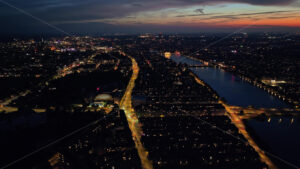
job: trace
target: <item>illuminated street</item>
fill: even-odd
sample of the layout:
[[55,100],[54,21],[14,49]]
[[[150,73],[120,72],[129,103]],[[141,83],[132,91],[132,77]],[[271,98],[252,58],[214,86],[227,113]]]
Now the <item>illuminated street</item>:
[[[261,160],[262,161],[268,165],[271,169],[276,169],[276,167],[268,157],[266,156],[264,151],[260,149],[258,145],[255,142],[250,136],[246,129],[246,128],[242,120],[238,115],[237,112],[233,111],[230,107],[232,107],[227,105],[223,102],[221,101],[219,101],[225,108],[228,113],[228,114],[226,113],[229,117],[234,125],[238,128],[239,132],[245,137],[248,142],[255,150],[259,155]],[[206,86],[206,84],[202,82],[199,78],[195,77],[196,82],[201,85],[204,86]]]
[[29,90],[25,90],[27,91],[22,92],[15,96],[10,98],[6,99],[4,102],[0,103],[0,112],[3,111],[7,113],[10,113],[18,110],[19,109],[15,107],[11,107],[7,106],[13,101],[16,100],[21,96],[25,96],[31,92]]
[[[1,159],[0,169],[20,168],[53,169],[63,168],[68,169],[97,168],[123,169],[212,169],[216,168],[227,169],[239,168],[246,169],[276,169],[299,168],[300,136],[300,97],[298,68],[300,63],[296,54],[299,53],[300,33],[262,33],[238,32],[234,34],[201,32],[193,34],[170,33],[138,33],[134,34],[116,33],[112,33],[94,35],[68,36],[13,37],[0,41],[1,65],[0,81],[1,85],[0,114]],[[203,14],[211,17],[208,10],[200,8],[189,12],[196,18]]]
[[[40,83],[39,86],[42,86],[42,84],[49,84],[49,82],[62,78],[69,74],[74,73],[74,68],[87,64],[87,62],[93,60],[93,58],[97,55],[95,54],[93,55],[92,55],[86,60],[88,61],[81,60],[72,62],[70,65],[61,70],[57,72],[57,74],[52,77],[45,82],[44,83]],[[32,92],[30,90],[26,90],[17,94],[17,95],[6,99],[5,101],[1,102],[0,103],[0,112],[4,111],[6,113],[11,113],[16,111],[19,109],[16,107],[8,106],[8,105],[22,96],[23,98]],[[39,109],[34,109],[32,110],[38,113],[45,112],[46,110],[41,108]],[[94,68],[97,70],[100,64],[96,64],[98,65]]]
[[144,169],[152,169],[153,167],[151,161],[148,160],[148,153],[141,142],[141,137],[142,133],[143,133],[139,123],[138,118],[132,107],[132,101],[131,96],[132,98],[132,92],[135,85],[135,80],[137,79],[139,71],[139,67],[138,67],[137,63],[133,57],[129,56],[132,62],[132,75],[124,95],[121,101],[120,106],[125,112],[127,119],[135,144],[136,147],[138,151],[139,156],[141,160],[142,165]]
[[255,150],[259,155],[262,161],[266,163],[271,169],[275,169],[277,168],[270,159],[266,156],[265,152],[261,149],[259,147],[251,137],[248,132],[247,133],[246,127],[242,120],[237,114],[237,112],[233,111],[229,106],[220,101],[225,108],[228,113],[228,115],[230,118],[233,124],[237,127],[240,132],[246,139],[249,143]]

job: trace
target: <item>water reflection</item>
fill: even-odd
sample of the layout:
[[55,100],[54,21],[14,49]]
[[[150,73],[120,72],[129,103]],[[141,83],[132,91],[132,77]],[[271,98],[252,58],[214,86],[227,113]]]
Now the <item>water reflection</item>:
[[[213,88],[221,97],[225,98],[229,105],[235,105],[245,107],[252,106],[256,107],[273,108],[277,108],[288,107],[288,105],[279,99],[267,93],[267,92],[244,81],[239,77],[231,73],[227,72],[222,69],[210,67],[200,67],[196,68],[190,68],[199,78],[203,80]],[[172,57],[173,60],[178,63],[184,63],[192,65],[198,65],[202,63],[182,56],[180,57]]]
[[296,121],[294,117],[271,117],[270,119],[264,120],[253,119],[247,121],[248,125],[254,130],[257,135],[262,141],[266,143],[269,148],[273,153],[278,155],[288,161],[300,167],[300,160],[299,156],[300,148],[300,122],[298,118]]
[[[190,68],[197,76],[209,85],[222,97],[231,105],[246,107],[251,106],[259,108],[259,107],[270,108],[283,108],[290,107],[281,100],[267,93],[267,92],[244,81],[240,78],[231,73],[225,71],[221,69],[209,67]],[[246,120],[249,127],[253,130],[255,135],[257,135],[259,139],[268,150],[280,157],[300,167],[300,160],[299,156],[300,148],[300,123],[298,117],[265,117],[267,116]],[[200,64],[202,63],[183,56],[181,57],[172,57],[173,60],[178,63],[184,63],[192,65]]]

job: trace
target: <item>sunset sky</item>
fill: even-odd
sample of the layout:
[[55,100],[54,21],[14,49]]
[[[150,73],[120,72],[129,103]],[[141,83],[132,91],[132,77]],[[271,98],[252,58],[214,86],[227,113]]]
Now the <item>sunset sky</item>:
[[51,28],[43,23],[19,11],[21,10],[31,15],[67,31],[76,33],[129,32],[177,32],[217,31],[234,29],[249,26],[249,29],[255,29],[259,30],[263,29],[274,30],[300,30],[300,0],[109,0],[24,0],[5,0],[0,3],[0,18],[3,26],[0,31],[1,34],[10,34],[24,32],[30,33],[33,32],[52,32]]

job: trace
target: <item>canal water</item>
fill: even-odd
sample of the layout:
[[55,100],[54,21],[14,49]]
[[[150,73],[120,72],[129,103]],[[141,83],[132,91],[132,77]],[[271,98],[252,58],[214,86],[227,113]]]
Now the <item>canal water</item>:
[[[290,107],[285,102],[271,95],[262,89],[254,86],[249,83],[244,81],[233,73],[227,72],[221,69],[212,67],[196,67],[191,69],[198,77],[212,87],[219,95],[221,97],[225,98],[228,104],[240,106],[244,107],[251,106],[259,108],[259,107],[272,108],[283,108]],[[269,119],[265,118],[247,120],[247,124],[255,133],[258,137],[268,148],[268,150],[283,159],[300,167],[300,118],[284,117],[273,117]],[[193,65],[198,65],[203,64],[199,61],[182,56],[172,56],[171,59],[178,63]]]

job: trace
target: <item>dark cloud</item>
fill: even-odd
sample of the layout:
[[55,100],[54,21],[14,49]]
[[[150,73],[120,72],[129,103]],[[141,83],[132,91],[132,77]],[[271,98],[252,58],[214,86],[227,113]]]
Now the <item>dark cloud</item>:
[[136,3],[135,3],[131,5],[137,7],[142,7],[144,5]]
[[[89,18],[90,19],[114,18],[127,16],[138,12],[158,10],[168,8],[184,7],[198,5],[202,5],[224,3],[245,3],[255,5],[287,5],[298,0],[109,0],[64,0],[13,0],[5,0],[15,6],[42,17],[49,21],[78,20]],[[11,11],[8,7],[1,3],[0,10],[0,15],[6,15],[6,12],[10,10]],[[198,9],[194,12],[197,12],[203,14],[203,9]]]
[[[121,18],[137,14],[137,13],[147,11],[154,11],[169,8],[190,7],[188,6],[217,4],[230,3],[243,3],[255,5],[270,5],[279,6],[288,5],[298,0],[5,0],[5,1],[34,15],[50,23],[61,23],[56,26],[64,26],[65,28],[66,23],[83,23],[84,21],[91,20],[108,19]],[[9,25],[14,25],[20,27],[24,26],[24,21],[28,21],[25,26],[39,27],[37,26],[44,27],[43,23],[37,23],[31,18],[7,6],[0,1],[0,18],[2,25],[8,29],[1,29],[0,31],[4,32],[8,30],[14,31],[9,29]],[[206,15],[202,9],[198,9],[194,12],[198,12],[193,16],[202,15]],[[223,16],[228,18],[231,16]],[[12,18],[8,20],[5,18]]]
[[191,17],[206,16],[211,16],[218,15],[222,15],[222,13],[205,13],[203,14],[197,14],[183,15],[177,15],[176,17],[180,18],[181,17]]
[[276,14],[283,13],[287,13],[300,11],[300,10],[293,10],[295,11],[287,10],[284,10],[280,11],[270,11],[264,12],[248,13],[244,13],[236,14],[226,15],[218,13],[201,14],[184,15],[179,15],[175,17],[189,17],[206,16],[210,16],[205,18],[206,19],[238,19],[248,17],[260,15]]
[[202,14],[204,14],[204,9],[200,8],[195,10],[194,11],[194,12]]

